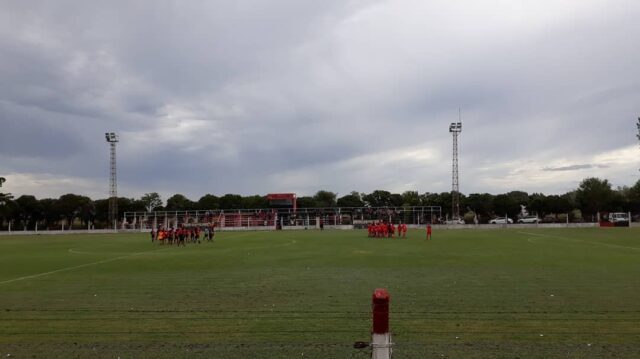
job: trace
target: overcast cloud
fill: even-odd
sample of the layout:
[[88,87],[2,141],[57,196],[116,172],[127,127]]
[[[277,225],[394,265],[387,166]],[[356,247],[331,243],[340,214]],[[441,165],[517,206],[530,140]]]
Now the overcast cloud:
[[343,195],[353,190],[368,192],[374,190],[436,192],[451,190],[451,137],[447,129],[462,107],[463,132],[460,137],[460,188],[463,193],[523,191],[551,194],[572,190],[587,176],[607,178],[615,185],[632,185],[638,180],[640,163],[635,124],[640,112],[640,3],[636,1],[451,1],[283,0],[193,1],[2,1],[0,7],[0,175],[8,178],[5,191],[51,198],[71,191],[102,199],[108,194],[108,147],[103,137],[106,130],[118,132],[119,195],[135,197],[154,190],[166,196],[180,192],[195,200],[204,194],[292,192],[307,196],[322,188]]

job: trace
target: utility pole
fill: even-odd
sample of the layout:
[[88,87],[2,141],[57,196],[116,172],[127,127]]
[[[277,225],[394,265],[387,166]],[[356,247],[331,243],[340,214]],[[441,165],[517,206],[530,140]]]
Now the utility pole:
[[460,109],[458,122],[454,122],[450,124],[449,132],[452,134],[453,138],[452,165],[452,220],[458,220],[460,217],[460,213],[459,206],[460,208],[459,187],[458,160],[458,137],[462,130],[462,125],[460,115]]
[[119,141],[119,137],[115,133],[111,132],[109,133],[105,133],[105,140],[109,143],[110,147],[110,173],[109,196],[109,202],[108,223],[112,224],[114,229],[117,229],[117,220],[118,216],[117,201],[117,178],[116,155],[116,145]]

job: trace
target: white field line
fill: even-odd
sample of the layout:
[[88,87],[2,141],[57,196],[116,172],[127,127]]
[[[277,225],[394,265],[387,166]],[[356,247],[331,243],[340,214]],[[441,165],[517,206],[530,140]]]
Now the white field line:
[[[588,241],[577,239],[565,237],[557,236],[553,236],[541,234],[526,232],[518,232],[516,233],[537,237],[542,237],[542,238],[567,240],[572,241],[604,246],[619,249],[623,249],[640,250],[640,247],[632,247],[606,243]],[[532,238],[527,238],[527,242],[533,243]]]
[[71,248],[67,251],[72,254],[87,255],[122,255],[126,253],[124,252],[91,252],[78,250],[74,248]]
[[16,278],[0,282],[0,285],[19,281],[24,280],[36,278],[53,274],[72,270],[90,266],[97,265],[114,261],[124,259],[130,257],[149,253],[160,250],[164,250],[164,248],[158,249],[149,251],[133,253],[132,254],[116,257],[98,261],[60,269],[42,273],[26,276]]

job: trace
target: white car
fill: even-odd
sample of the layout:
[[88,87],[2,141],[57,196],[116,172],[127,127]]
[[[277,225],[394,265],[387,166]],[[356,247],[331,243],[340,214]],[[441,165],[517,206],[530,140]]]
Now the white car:
[[629,222],[629,217],[628,213],[623,213],[618,212],[614,213],[610,213],[609,216],[609,221],[613,223],[620,223]]
[[517,223],[537,223],[539,222],[539,218],[536,216],[526,216],[517,220]]
[[498,217],[489,221],[489,224],[512,224],[513,222],[513,220],[509,218],[503,217]]

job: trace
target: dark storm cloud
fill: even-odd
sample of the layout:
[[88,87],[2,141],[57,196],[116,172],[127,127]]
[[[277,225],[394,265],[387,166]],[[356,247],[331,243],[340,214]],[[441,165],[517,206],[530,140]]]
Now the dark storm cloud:
[[[462,106],[463,132],[460,138],[461,191],[466,192],[500,192],[517,189],[550,193],[572,189],[585,173],[610,178],[615,185],[629,184],[629,172],[639,166],[630,148],[636,144],[634,125],[640,101],[640,33],[635,30],[640,6],[632,1],[539,2],[355,1],[245,1],[5,2],[0,6],[0,126],[0,170],[31,184],[45,177],[52,195],[73,190],[73,182],[93,196],[106,196],[108,153],[102,133],[116,130],[122,139],[118,146],[120,193],[135,196],[154,190],[166,195],[179,191],[196,199],[206,192],[247,194],[294,190],[306,195],[320,188],[346,193],[354,189],[364,192],[380,188],[391,190],[447,191],[450,187],[451,135],[446,131]],[[26,185],[11,191],[17,193],[37,190]]]

